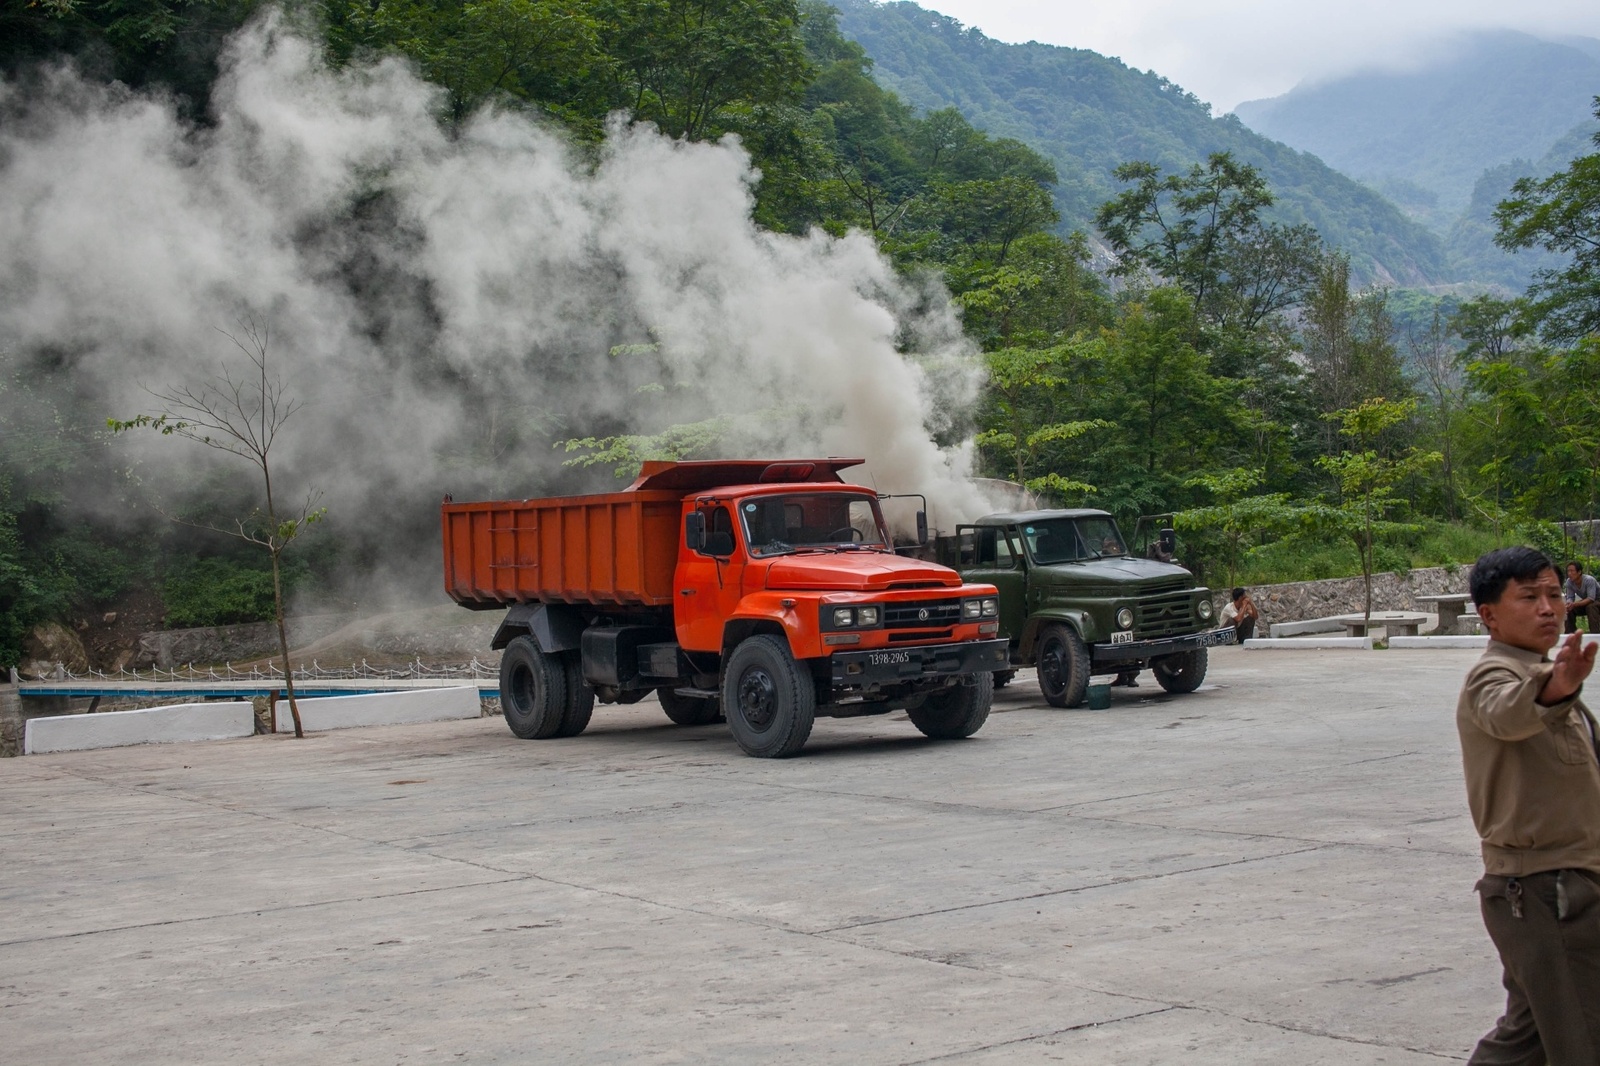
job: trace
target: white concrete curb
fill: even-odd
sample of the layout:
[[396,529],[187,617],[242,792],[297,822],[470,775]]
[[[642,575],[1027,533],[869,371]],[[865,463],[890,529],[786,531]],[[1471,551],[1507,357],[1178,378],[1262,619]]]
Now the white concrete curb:
[[1331,649],[1368,650],[1373,649],[1374,639],[1371,635],[1359,637],[1304,637],[1282,638],[1249,638],[1241,647],[1245,650],[1308,650]]
[[194,703],[104,713],[40,717],[25,722],[24,754],[38,754],[154,743],[185,742],[252,736],[255,726],[252,705],[248,702]]
[[[377,725],[408,724],[480,717],[481,710],[479,692],[476,684],[456,687],[329,697],[304,698],[296,700],[305,731],[317,731]],[[293,733],[294,726],[288,700],[281,697],[277,703],[276,729],[277,733]]]
[[1459,635],[1409,636],[1398,635],[1390,638],[1388,644],[1391,649],[1456,648],[1484,648],[1490,639],[1487,635]]

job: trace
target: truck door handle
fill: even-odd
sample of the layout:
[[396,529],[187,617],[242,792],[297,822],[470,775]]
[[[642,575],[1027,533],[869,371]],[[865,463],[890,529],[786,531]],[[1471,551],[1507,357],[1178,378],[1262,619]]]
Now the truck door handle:
[[680,595],[687,596],[691,596],[696,594],[697,590],[693,588],[680,589]]

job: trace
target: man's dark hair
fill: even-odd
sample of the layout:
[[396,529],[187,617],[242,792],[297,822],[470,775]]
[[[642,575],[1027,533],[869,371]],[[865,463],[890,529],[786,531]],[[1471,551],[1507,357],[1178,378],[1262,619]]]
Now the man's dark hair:
[[1474,565],[1470,579],[1470,592],[1475,606],[1497,603],[1511,580],[1532,581],[1546,570],[1555,571],[1554,563],[1543,553],[1528,546],[1514,546],[1488,552],[1481,556]]
[[1582,562],[1577,560],[1572,560],[1568,563],[1568,567],[1575,568],[1581,576],[1584,572],[1584,566]]
[[1246,589],[1243,587],[1234,587],[1231,591],[1231,597],[1233,601],[1237,601],[1246,594]]

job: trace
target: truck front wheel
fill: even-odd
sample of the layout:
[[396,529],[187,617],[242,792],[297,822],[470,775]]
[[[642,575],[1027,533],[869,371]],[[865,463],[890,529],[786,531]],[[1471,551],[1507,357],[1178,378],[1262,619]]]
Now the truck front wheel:
[[1208,660],[1207,649],[1201,648],[1192,651],[1161,657],[1151,661],[1152,671],[1157,681],[1166,692],[1174,694],[1183,694],[1195,691],[1203,681],[1207,672]]
[[500,668],[500,694],[503,714],[511,731],[521,739],[547,739],[556,735],[563,725],[568,708],[567,671],[559,657],[545,655],[530,636],[520,636],[510,642],[503,653]]
[[924,735],[935,739],[959,739],[968,737],[978,731],[986,721],[991,709],[994,685],[994,674],[982,672],[972,676],[972,684],[960,684],[928,696],[921,706],[907,711],[909,719]]
[[1046,627],[1040,635],[1037,656],[1037,671],[1040,688],[1046,702],[1053,706],[1064,708],[1074,707],[1081,703],[1086,693],[1090,671],[1090,656],[1087,648],[1076,632],[1069,625],[1055,624]]
[[784,639],[769,635],[757,635],[742,641],[728,658],[722,684],[722,707],[735,740],[746,753],[755,757],[776,758],[791,756],[803,747],[813,726],[815,710],[815,689],[811,679],[794,659]]

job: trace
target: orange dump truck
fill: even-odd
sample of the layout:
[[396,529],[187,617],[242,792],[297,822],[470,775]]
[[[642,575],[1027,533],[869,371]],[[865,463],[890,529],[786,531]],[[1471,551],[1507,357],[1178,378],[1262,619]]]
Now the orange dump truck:
[[443,504],[445,589],[463,607],[507,610],[491,646],[503,650],[499,694],[511,732],[528,740],[572,736],[586,729],[595,703],[634,703],[654,691],[670,719],[685,726],[725,719],[740,747],[755,757],[787,757],[805,745],[815,718],[860,716],[904,709],[921,732],[937,739],[971,736],[988,718],[994,671],[1008,668],[1008,643],[998,636],[998,601],[994,585],[965,583],[953,569],[894,554],[875,490],[844,482],[838,473],[861,459],[650,463],[626,490],[607,494],[514,501]]

